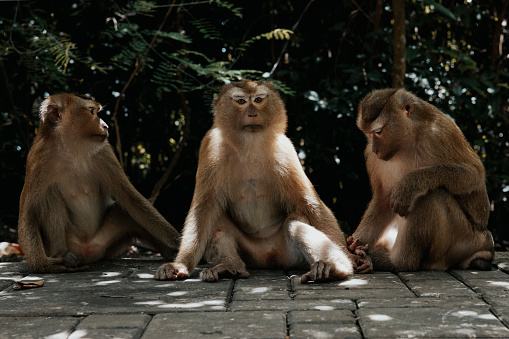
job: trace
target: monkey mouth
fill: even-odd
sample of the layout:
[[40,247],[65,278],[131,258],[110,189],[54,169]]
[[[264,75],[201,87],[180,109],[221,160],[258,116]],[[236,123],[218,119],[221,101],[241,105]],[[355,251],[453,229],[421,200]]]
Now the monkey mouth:
[[254,124],[255,125],[245,125],[241,128],[244,130],[248,132],[254,133],[262,130],[263,128],[263,126],[262,125],[258,125]]
[[99,134],[93,134],[92,137],[93,139],[102,140],[106,139],[108,137],[108,133],[103,133]]

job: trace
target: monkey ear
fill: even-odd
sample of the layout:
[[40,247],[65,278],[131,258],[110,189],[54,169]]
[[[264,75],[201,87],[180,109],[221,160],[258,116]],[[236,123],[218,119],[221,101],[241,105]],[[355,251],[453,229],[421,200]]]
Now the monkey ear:
[[55,105],[47,105],[46,109],[42,114],[42,119],[43,121],[47,119],[51,122],[54,123],[58,123],[62,121],[62,119],[61,108]]
[[403,103],[402,108],[404,110],[407,117],[411,117],[415,110],[415,102],[411,98],[409,99],[408,99]]

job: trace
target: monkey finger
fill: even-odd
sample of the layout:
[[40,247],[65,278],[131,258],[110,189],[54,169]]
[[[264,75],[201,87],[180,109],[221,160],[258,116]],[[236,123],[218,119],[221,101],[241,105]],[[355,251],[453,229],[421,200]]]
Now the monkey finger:
[[322,260],[318,260],[320,261],[315,262],[312,267],[312,276],[313,280],[317,281],[318,280],[322,280],[322,275],[324,268],[325,264]]
[[359,266],[355,269],[355,273],[360,274],[366,274],[372,272],[373,269],[372,269],[371,265],[367,264],[361,264],[363,265]]
[[355,270],[356,273],[361,274],[365,274],[371,272],[373,269],[372,265],[371,260],[370,260],[366,258],[357,258],[356,264],[357,266]]
[[369,244],[362,246],[358,246],[353,253],[358,256],[363,258],[367,256],[367,253],[369,249]]
[[306,273],[301,276],[301,283],[303,284],[307,284],[308,282],[314,280],[310,278],[311,271]]
[[155,275],[155,279],[158,280],[177,280],[179,275],[186,274],[183,272],[179,272],[179,270],[174,267],[171,263],[168,263],[161,265],[158,269]]
[[217,271],[212,269],[207,268],[200,272],[200,278],[202,281],[209,282],[214,282],[219,280],[219,276]]
[[348,248],[350,252],[354,253],[357,247],[358,249],[360,242],[358,239],[353,240],[353,237],[352,240],[349,245]]
[[245,279],[250,277],[250,273],[246,270],[235,270],[234,272],[230,272],[234,277],[238,278]]

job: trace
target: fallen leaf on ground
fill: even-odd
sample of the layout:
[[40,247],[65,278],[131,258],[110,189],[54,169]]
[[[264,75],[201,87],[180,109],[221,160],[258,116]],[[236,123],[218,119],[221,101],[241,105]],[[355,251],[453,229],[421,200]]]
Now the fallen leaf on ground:
[[37,277],[27,277],[15,282],[14,289],[24,289],[42,287],[44,284],[44,279]]

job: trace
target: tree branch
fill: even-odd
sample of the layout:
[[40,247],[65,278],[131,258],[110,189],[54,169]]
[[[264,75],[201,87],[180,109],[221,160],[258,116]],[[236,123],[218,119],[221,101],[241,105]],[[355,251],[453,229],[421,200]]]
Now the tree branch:
[[[290,40],[286,40],[281,51],[279,56],[277,60],[274,64],[269,74],[269,77],[273,77],[272,76],[277,68],[282,59],[287,48],[289,44]],[[304,15],[314,0],[310,0],[304,9],[296,23],[293,25],[292,30],[294,33]]]
[[123,156],[119,125],[118,123],[117,116],[120,103],[125,93],[131,84],[135,76],[137,76],[140,68],[148,55],[158,36],[160,32],[164,26],[168,18],[171,13],[176,0],[173,1],[168,10],[156,33],[147,47],[143,55],[136,63],[135,67],[128,80],[120,92],[120,94],[117,99],[114,107],[113,116],[116,134],[116,144],[117,150],[119,157],[119,161],[122,167],[124,166],[123,161]]

